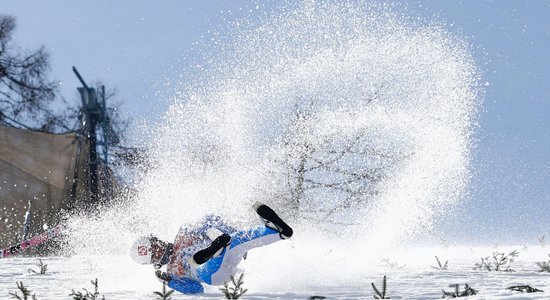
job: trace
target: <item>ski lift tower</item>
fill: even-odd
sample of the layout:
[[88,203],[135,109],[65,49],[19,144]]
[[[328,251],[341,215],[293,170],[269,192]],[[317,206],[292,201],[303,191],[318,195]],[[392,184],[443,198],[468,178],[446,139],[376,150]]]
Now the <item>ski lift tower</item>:
[[98,123],[102,121],[104,114],[105,116],[104,106],[98,105],[98,100],[97,93],[95,88],[89,88],[75,67],[73,66],[73,71],[83,86],[77,88],[81,96],[83,117],[82,122],[84,133],[90,142],[89,162],[90,184],[91,199],[92,203],[97,203],[99,191],[98,172],[97,138],[96,131]]

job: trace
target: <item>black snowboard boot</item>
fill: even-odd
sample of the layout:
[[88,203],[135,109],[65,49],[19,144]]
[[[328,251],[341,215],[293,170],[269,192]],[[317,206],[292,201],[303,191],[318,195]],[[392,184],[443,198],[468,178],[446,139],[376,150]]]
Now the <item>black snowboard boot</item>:
[[254,209],[262,219],[265,224],[265,226],[275,230],[279,232],[279,234],[282,239],[286,239],[290,238],[293,234],[292,228],[285,223],[271,208],[266,205],[259,202],[256,202],[253,206]]
[[205,263],[220,251],[229,245],[231,241],[231,236],[227,234],[223,234],[218,237],[206,248],[197,252],[193,255],[193,259],[198,265]]

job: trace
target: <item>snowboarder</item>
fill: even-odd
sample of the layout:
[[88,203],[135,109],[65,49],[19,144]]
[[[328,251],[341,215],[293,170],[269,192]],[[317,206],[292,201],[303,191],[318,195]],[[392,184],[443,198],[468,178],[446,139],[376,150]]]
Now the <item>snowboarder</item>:
[[[161,240],[151,235],[137,239],[132,246],[130,255],[135,262],[142,264],[153,264],[156,270],[155,275],[173,289],[186,294],[203,293],[204,289],[201,283],[212,285],[221,285],[230,280],[230,277],[234,275],[238,264],[249,250],[276,242],[283,239],[292,237],[293,231],[271,208],[264,204],[257,202],[252,206],[266,225],[246,230],[238,230],[224,223],[219,216],[209,216],[205,217],[201,227],[191,228],[182,227],[178,233],[173,244]],[[166,272],[160,270],[163,265],[167,265]]]

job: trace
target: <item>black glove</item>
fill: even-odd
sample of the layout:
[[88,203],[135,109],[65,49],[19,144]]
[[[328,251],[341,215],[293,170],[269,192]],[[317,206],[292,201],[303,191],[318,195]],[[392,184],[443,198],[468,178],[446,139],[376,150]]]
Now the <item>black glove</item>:
[[162,272],[161,270],[157,270],[156,269],[155,274],[160,281],[168,282],[172,280],[172,275],[168,274],[170,273]]

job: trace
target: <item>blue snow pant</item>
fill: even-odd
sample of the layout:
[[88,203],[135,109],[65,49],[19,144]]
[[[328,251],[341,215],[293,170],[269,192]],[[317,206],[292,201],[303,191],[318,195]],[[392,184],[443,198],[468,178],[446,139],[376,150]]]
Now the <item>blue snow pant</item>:
[[[237,267],[243,257],[249,250],[273,243],[277,241],[281,240],[279,233],[273,229],[263,226],[244,231],[240,231],[230,234],[232,239],[230,245],[224,249],[220,255],[209,260],[196,268],[197,277],[203,282],[212,285],[222,285],[226,282],[230,281],[231,276],[235,275]],[[168,284],[169,287],[182,293],[189,294],[203,293],[204,289],[200,282],[189,278],[178,278],[171,280]]]
[[275,242],[281,240],[278,232],[270,228],[262,226],[248,230],[235,232],[231,236],[231,244],[218,256],[213,258],[196,268],[197,276],[205,283],[213,285],[222,285],[230,280],[230,277],[236,273],[237,266],[248,251],[252,249],[270,244]]

